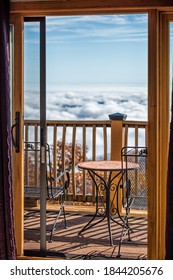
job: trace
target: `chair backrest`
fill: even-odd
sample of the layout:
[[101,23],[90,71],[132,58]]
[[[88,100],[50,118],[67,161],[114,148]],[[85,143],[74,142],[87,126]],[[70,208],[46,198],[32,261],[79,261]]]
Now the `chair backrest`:
[[40,186],[40,142],[36,142],[28,141],[29,142],[24,142],[24,185],[27,186]]
[[[27,178],[24,178],[24,185],[30,190],[28,191],[32,191],[32,196],[34,196],[34,187],[35,189],[35,196],[39,195],[40,181],[40,142],[24,142],[24,153],[25,151],[24,158],[26,171],[25,174]],[[47,189],[47,197],[50,198],[55,198],[59,196],[57,195],[63,194],[67,195],[70,180],[68,171],[62,172],[59,174],[57,174],[57,178],[53,178],[51,154],[50,147],[50,146],[47,142],[46,147],[46,157],[47,171],[46,175]],[[32,186],[32,189],[28,188]]]
[[[148,169],[147,158],[147,147],[123,147],[121,151],[122,167],[124,170],[124,174],[122,178],[122,194],[123,206],[126,207],[132,208],[138,210],[142,210],[147,209],[148,201],[148,174],[147,167]],[[136,166],[136,168],[133,168],[134,163]]]

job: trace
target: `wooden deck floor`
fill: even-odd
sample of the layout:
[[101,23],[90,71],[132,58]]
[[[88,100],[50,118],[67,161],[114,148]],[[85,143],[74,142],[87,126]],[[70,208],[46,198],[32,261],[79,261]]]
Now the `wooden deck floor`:
[[[92,213],[81,213],[72,211],[74,212],[67,212],[67,222],[68,228],[64,229],[64,223],[59,223],[58,230],[54,233],[53,242],[51,243],[47,242],[47,252],[47,256],[54,256],[55,258],[66,259],[112,259],[117,258],[118,247],[121,230],[120,226],[116,224],[112,224],[112,229],[114,241],[114,245],[110,247],[109,241],[107,225],[105,220],[92,228],[86,231],[83,237],[78,237],[79,230],[91,219]],[[132,241],[127,241],[127,236],[125,236],[121,249],[121,259],[147,259],[147,218],[138,216],[129,216],[129,220],[130,226],[133,230],[131,236]],[[40,246],[40,214],[38,210],[34,210],[30,211],[26,211],[25,218],[24,246],[26,254],[33,255],[33,252],[39,250]],[[47,241],[49,240],[51,226],[56,215],[55,211],[48,211],[47,216]]]

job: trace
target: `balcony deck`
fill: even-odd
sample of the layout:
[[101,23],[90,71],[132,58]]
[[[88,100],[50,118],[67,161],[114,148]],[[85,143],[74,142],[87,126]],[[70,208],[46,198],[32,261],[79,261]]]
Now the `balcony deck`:
[[[114,246],[110,246],[109,241],[106,220],[96,226],[85,232],[84,237],[78,237],[78,232],[92,217],[94,208],[90,207],[72,207],[67,206],[66,208],[68,228],[64,229],[64,224],[61,223],[54,235],[52,243],[47,242],[47,257],[52,256],[57,259],[78,260],[97,259],[117,259],[116,257],[118,250],[118,244],[121,231],[120,227],[117,225],[112,225],[112,230],[114,238]],[[147,259],[147,218],[143,215],[131,215],[129,217],[129,222],[134,231],[131,234],[132,242],[127,241],[127,237],[125,236],[121,251],[121,259]],[[25,212],[25,221],[24,242],[25,254],[32,256],[34,251],[39,250],[40,246],[39,240],[40,220],[40,215],[38,209],[33,209]],[[47,240],[49,240],[49,233],[56,214],[54,210],[49,210],[47,213]]]
[[[120,227],[114,224],[112,228],[114,239],[114,246],[109,246],[109,242],[107,226],[105,221],[85,232],[84,237],[79,238],[77,234],[90,219],[94,210],[91,206],[83,207],[74,206],[75,202],[89,204],[95,202],[95,187],[94,183],[90,181],[86,171],[78,172],[76,165],[80,162],[90,159],[95,160],[99,158],[100,153],[105,161],[110,158],[119,158],[120,152],[119,146],[122,147],[122,135],[124,135],[124,146],[130,145],[130,138],[132,138],[135,146],[138,146],[142,138],[143,140],[143,145],[147,147],[148,135],[148,122],[123,121],[121,129],[116,135],[116,143],[117,151],[111,149],[111,142],[114,143],[114,134],[111,129],[116,127],[116,121],[111,122],[110,120],[104,121],[81,121],[47,121],[47,135],[48,143],[51,144],[52,152],[51,156],[53,177],[56,177],[60,167],[63,171],[70,166],[71,174],[71,182],[67,200],[73,202],[73,207],[66,206],[68,228],[64,229],[62,224],[55,234],[53,243],[47,243],[47,247],[48,255],[63,259],[112,259],[116,258],[121,230]],[[122,254],[121,259],[147,259],[147,217],[138,211],[138,215],[130,215],[130,221],[133,231],[131,234],[132,239],[131,243],[124,240],[121,251]],[[32,255],[32,251],[39,250],[40,246],[40,223],[40,219],[38,209],[32,208],[25,216],[25,224],[24,245],[25,253]],[[24,155],[25,161],[24,169],[25,177],[24,175],[25,185],[39,185],[40,168],[39,161],[39,153],[29,155],[26,151]],[[39,121],[33,120],[25,120],[24,140],[37,142],[39,139]],[[49,234],[55,213],[52,208],[47,214],[47,241],[49,238]],[[97,147],[101,138],[102,147],[99,155]],[[31,161],[33,164],[29,165]]]

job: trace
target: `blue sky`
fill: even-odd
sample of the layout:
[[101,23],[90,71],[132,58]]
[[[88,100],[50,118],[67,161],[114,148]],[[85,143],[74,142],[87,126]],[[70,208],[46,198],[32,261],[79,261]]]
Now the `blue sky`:
[[[46,61],[47,65],[47,83],[48,87],[52,85],[67,84],[65,85],[76,84],[106,84],[110,83],[117,84],[142,84],[147,85],[147,36],[148,32],[147,27],[147,15],[139,14],[134,15],[108,15],[48,17],[46,20],[46,41],[47,57]],[[25,23],[25,86],[39,84],[39,27],[37,23]]]

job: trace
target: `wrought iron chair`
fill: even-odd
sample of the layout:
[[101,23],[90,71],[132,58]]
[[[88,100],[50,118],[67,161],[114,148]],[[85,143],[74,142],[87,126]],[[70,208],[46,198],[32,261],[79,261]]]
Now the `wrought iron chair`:
[[[121,151],[122,166],[123,172],[121,188],[122,190],[122,205],[125,211],[124,220],[124,225],[123,225],[120,239],[119,243],[118,256],[119,258],[121,256],[120,251],[124,236],[128,233],[128,241],[131,241],[130,232],[132,230],[129,225],[128,216],[131,209],[140,210],[147,210],[148,192],[148,188],[147,155],[147,147],[123,147]],[[131,168],[132,164],[137,164],[137,168]]]
[[[66,216],[64,206],[65,201],[67,197],[70,180],[69,171],[60,172],[56,179],[52,176],[52,172],[51,157],[50,148],[49,144],[46,144],[46,148],[47,172],[46,178],[47,186],[47,199],[59,200],[60,208],[57,214],[51,230],[50,235],[49,242],[52,242],[53,234],[57,228],[57,223],[62,213],[63,215],[63,219],[65,227],[67,226],[66,221]],[[28,178],[25,178],[24,193],[25,197],[40,199],[40,183],[39,185],[40,170],[39,166],[40,162],[39,157],[40,159],[40,142],[24,142],[25,160],[25,166],[26,170],[25,174]]]

